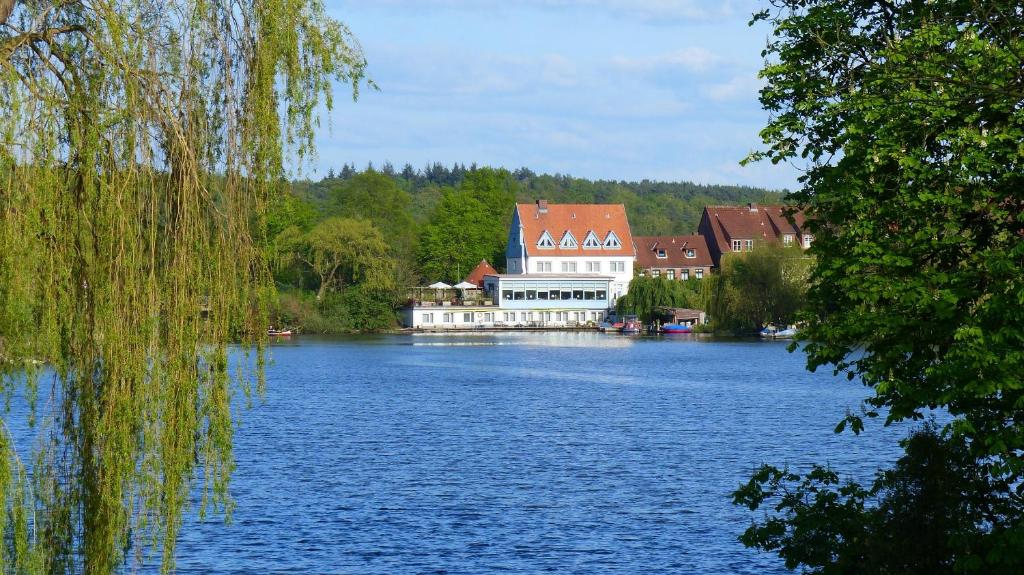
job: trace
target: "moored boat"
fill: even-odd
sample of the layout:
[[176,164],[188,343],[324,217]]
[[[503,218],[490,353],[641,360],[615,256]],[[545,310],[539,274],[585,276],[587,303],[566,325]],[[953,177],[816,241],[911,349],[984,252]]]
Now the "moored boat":
[[674,324],[671,323],[667,324],[662,324],[661,329],[662,333],[669,334],[681,334],[692,333],[692,329],[690,325]]
[[774,326],[769,326],[760,331],[760,336],[764,338],[777,339],[792,339],[797,334],[797,330],[793,327],[789,327],[780,330]]
[[289,336],[293,335],[293,330],[289,329],[281,330],[269,329],[267,333],[268,336],[277,337]]

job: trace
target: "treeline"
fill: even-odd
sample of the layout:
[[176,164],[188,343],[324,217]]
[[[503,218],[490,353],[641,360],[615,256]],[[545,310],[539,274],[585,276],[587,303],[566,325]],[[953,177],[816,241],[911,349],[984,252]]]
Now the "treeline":
[[435,163],[418,170],[407,164],[399,171],[386,162],[378,169],[371,165],[360,172],[347,163],[320,181],[293,182],[270,208],[266,227],[270,259],[280,295],[274,321],[312,331],[331,332],[384,329],[395,326],[395,311],[403,302],[408,287],[442,281],[453,284],[461,280],[484,258],[502,272],[508,227],[515,203],[546,199],[553,203],[624,203],[634,235],[692,233],[697,227],[703,207],[708,204],[777,203],[783,200],[783,192],[740,186],[717,186],[688,183],[596,181],[561,175],[539,175],[524,167],[514,171],[460,164],[449,167]]

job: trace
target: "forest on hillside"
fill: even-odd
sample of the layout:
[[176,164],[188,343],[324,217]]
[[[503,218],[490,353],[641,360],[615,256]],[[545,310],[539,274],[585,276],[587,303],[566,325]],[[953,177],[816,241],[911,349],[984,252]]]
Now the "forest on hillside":
[[503,272],[505,243],[514,203],[545,199],[553,203],[624,203],[634,235],[686,234],[695,232],[705,204],[780,203],[786,192],[760,188],[678,182],[590,180],[563,175],[537,174],[526,168],[513,170],[457,164],[450,167],[437,163],[418,170],[407,164],[400,170],[385,162],[379,169],[371,165],[360,171],[346,163],[337,171],[331,169],[321,181],[293,181],[269,211],[266,230],[274,276],[281,294],[276,312],[279,324],[299,324],[311,331],[339,331],[389,328],[394,324],[394,309],[401,304],[408,287],[440,281],[456,284],[483,258]]

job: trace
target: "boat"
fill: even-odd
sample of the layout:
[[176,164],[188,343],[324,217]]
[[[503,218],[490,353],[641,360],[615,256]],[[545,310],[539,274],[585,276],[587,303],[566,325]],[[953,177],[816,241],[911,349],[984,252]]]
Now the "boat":
[[636,316],[627,316],[620,330],[621,333],[626,334],[639,334],[642,330],[642,325]]
[[603,332],[620,332],[624,324],[623,322],[610,322],[606,321],[602,322],[598,325],[598,329]]
[[270,329],[267,332],[268,336],[277,337],[289,336],[293,335],[293,330],[289,329],[280,330]]
[[691,326],[687,325],[668,323],[670,324],[662,324],[661,329],[662,333],[669,334],[683,334],[692,333],[692,329]]
[[797,334],[797,330],[791,326],[781,330],[771,325],[760,331],[760,336],[764,338],[777,339],[792,339]]

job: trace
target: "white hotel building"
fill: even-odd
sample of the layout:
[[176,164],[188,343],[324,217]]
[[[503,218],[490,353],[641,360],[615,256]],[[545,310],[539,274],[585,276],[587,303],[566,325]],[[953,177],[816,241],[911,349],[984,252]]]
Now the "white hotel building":
[[510,229],[506,251],[507,273],[486,275],[483,284],[488,306],[453,306],[445,309],[417,304],[406,309],[402,319],[406,326],[439,329],[452,328],[518,326],[555,327],[582,325],[603,321],[617,299],[626,293],[633,274],[635,250],[624,206],[620,204],[550,204],[542,200],[532,204],[517,204]]

